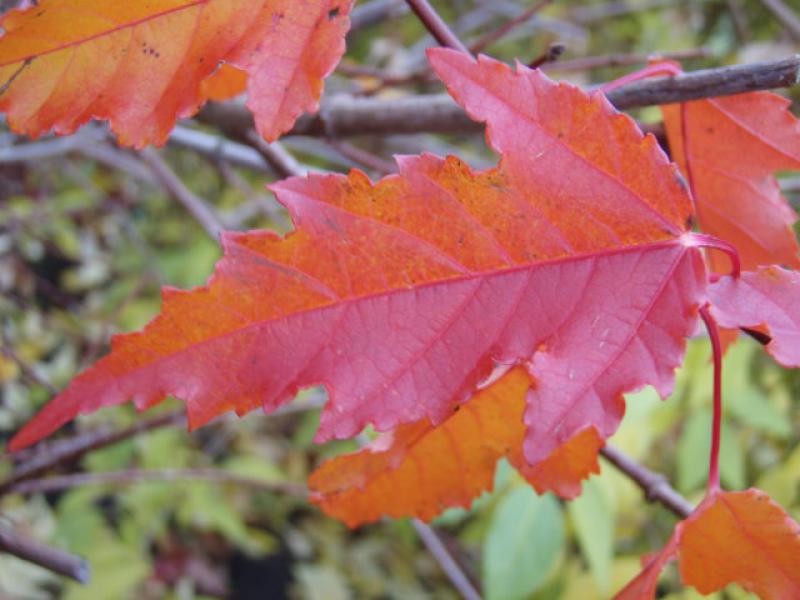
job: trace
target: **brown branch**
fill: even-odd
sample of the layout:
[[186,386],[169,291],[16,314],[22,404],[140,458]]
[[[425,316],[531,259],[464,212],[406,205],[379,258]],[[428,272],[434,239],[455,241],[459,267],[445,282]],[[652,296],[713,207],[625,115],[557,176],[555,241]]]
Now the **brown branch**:
[[604,458],[612,464],[641,488],[647,500],[651,502],[657,502],[661,504],[680,518],[686,518],[694,509],[691,503],[670,486],[666,478],[662,475],[649,470],[635,461],[613,446],[607,445],[600,451]]
[[244,136],[244,140],[259,153],[280,179],[295,176],[304,176],[308,171],[278,142],[268,143],[259,135],[255,129],[249,129]]
[[555,62],[564,52],[566,48],[562,43],[554,43],[549,45],[547,49],[540,55],[531,61],[528,65],[529,68],[540,68],[547,64]]
[[84,559],[60,549],[52,547],[30,538],[3,526],[0,530],[0,551],[16,556],[21,559],[38,565],[57,574],[67,577],[84,584],[90,580],[90,567]]
[[779,21],[794,40],[800,41],[800,19],[794,11],[781,0],[761,0],[761,2],[775,17]]
[[486,48],[499,40],[519,26],[526,22],[542,9],[554,0],[540,0],[532,5],[516,17],[508,21],[496,29],[488,33],[471,44],[469,50],[474,54],[478,54]]
[[711,52],[706,48],[692,49],[672,52],[658,53],[651,55],[627,53],[582,57],[566,60],[561,60],[553,64],[543,65],[542,70],[555,72],[582,71],[598,68],[642,65],[647,63],[652,56],[676,60],[683,60],[697,58],[707,58],[711,56]]
[[151,169],[156,178],[169,194],[185,208],[189,213],[203,228],[212,239],[217,240],[224,229],[221,220],[205,202],[186,187],[183,183],[167,164],[153,148],[146,148],[140,151],[140,156]]
[[800,54],[777,61],[763,62],[694,71],[682,75],[637,82],[609,93],[609,100],[620,109],[683,102],[697,99],[730,95],[753,91],[795,86],[800,78]]
[[[327,99],[317,115],[300,119],[291,133],[298,135],[337,137],[368,134],[387,134],[433,132],[444,133],[482,131],[483,125],[470,120],[461,108],[447,94],[419,95],[390,100],[363,98],[340,94]],[[673,77],[657,78],[634,83],[608,93],[609,100],[619,109],[679,102],[703,98],[730,95],[749,91],[789,87],[797,83],[800,69],[800,55],[780,60],[696,71]],[[210,103],[200,112],[199,119],[228,131],[246,131],[252,127],[252,117],[243,105]]]
[[432,527],[418,519],[412,519],[412,524],[423,543],[431,554],[436,560],[453,585],[465,600],[481,600],[481,596],[474,586],[445,546],[437,533]]
[[128,428],[117,430],[102,428],[84,433],[74,437],[52,442],[47,442],[16,455],[21,461],[7,478],[0,483],[0,495],[7,493],[10,488],[22,481],[38,475],[67,462],[73,461],[91,451],[118,443],[142,433],[169,426],[182,426],[186,424],[186,418],[182,409],[141,420]]
[[257,491],[277,492],[296,497],[305,498],[309,494],[305,485],[289,481],[268,481],[236,475],[219,469],[196,468],[172,469],[150,470],[131,469],[118,471],[97,472],[68,474],[18,482],[8,489],[9,493],[25,494],[54,492],[89,485],[118,484],[129,484],[158,481],[170,482],[185,481],[203,481],[247,487]]
[[470,52],[433,8],[427,0],[406,0],[407,4],[429,31],[440,45],[464,52],[468,53]]
[[394,162],[386,160],[363,149],[344,141],[333,140],[328,140],[328,144],[334,149],[348,159],[360,164],[365,167],[382,175],[392,173],[397,171],[397,166]]

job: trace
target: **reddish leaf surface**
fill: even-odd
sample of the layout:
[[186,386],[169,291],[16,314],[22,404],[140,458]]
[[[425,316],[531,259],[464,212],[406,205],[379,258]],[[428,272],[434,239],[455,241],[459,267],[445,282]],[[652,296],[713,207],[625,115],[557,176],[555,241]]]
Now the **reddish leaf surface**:
[[789,600],[800,597],[800,526],[763,492],[755,488],[744,492],[714,492],[684,521],[678,524],[672,538],[665,548],[616,598],[627,600],[654,598],[655,586],[660,571],[667,562],[679,555],[681,576],[685,584],[694,586],[700,593],[709,594],[735,582],[765,600]]
[[335,66],[343,52],[351,0],[161,0],[149,2],[119,2],[112,0],[44,0],[24,11],[11,11],[1,20],[5,33],[0,39],[0,111],[7,112],[11,129],[34,137],[51,129],[61,134],[71,133],[90,118],[107,119],[123,144],[141,147],[150,143],[163,143],[177,118],[193,115],[201,103],[200,85],[223,60],[248,72],[249,107],[253,112],[261,135],[271,140],[288,130],[302,111],[315,111],[322,89],[322,80]]
[[731,328],[743,327],[764,329],[772,339],[766,346],[767,351],[781,364],[788,367],[800,367],[800,273],[773,266],[759,269],[753,272],[744,272],[737,280],[727,275],[710,285],[708,292],[712,305],[712,314],[721,326]]
[[527,467],[522,456],[524,429],[522,418],[530,378],[524,369],[517,367],[463,404],[454,406],[454,413],[436,428],[427,421],[404,425],[381,437],[361,451],[327,461],[308,478],[313,500],[326,512],[352,526],[376,520],[383,516],[401,517],[414,516],[427,521],[451,506],[468,507],[473,499],[481,493],[491,489],[497,460],[508,456],[540,494],[549,490],[569,498],[579,495],[582,480],[599,470],[597,455],[602,444],[592,427],[578,434],[536,467]]
[[691,207],[672,167],[651,136],[644,139],[631,119],[616,112],[602,96],[593,97],[522,67],[516,73],[489,58],[477,63],[450,51],[434,52],[432,62],[459,101],[489,125],[490,142],[503,154],[499,168],[475,173],[459,160],[425,156],[400,160],[400,173],[374,185],[361,173],[290,179],[272,187],[291,214],[297,230],[283,240],[266,231],[224,236],[224,255],[207,287],[188,292],[165,290],[162,312],[142,333],[116,337],[111,354],[79,376],[14,439],[11,448],[20,448],[48,434],[77,414],[131,399],[142,409],[172,394],[186,401],[192,427],[228,410],[244,413],[260,405],[270,411],[291,398],[299,387],[323,383],[331,396],[322,416],[318,440],[351,437],[370,422],[380,431],[425,418],[440,424],[492,369],[494,362],[526,362],[538,385],[527,396],[525,457],[530,464],[539,463],[576,434],[593,424],[602,439],[614,432],[625,408],[621,394],[650,383],[666,395],[704,295],[705,273],[700,255],[683,231]]
[[[663,107],[664,120],[673,159],[678,163],[695,191],[699,224],[703,231],[730,242],[738,249],[743,269],[751,270],[759,265],[780,264],[796,268],[800,266],[797,241],[791,227],[798,217],[782,195],[773,173],[781,169],[800,169],[800,122],[787,110],[790,102],[783,97],[767,92],[754,92],[740,95],[688,102],[684,106],[685,115],[683,121],[679,104]],[[729,272],[729,264],[725,257],[714,254],[712,259],[716,272]]]

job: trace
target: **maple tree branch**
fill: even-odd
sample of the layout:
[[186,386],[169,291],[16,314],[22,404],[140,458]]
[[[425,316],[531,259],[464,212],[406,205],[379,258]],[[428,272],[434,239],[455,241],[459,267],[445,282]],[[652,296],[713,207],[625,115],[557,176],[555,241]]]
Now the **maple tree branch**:
[[557,63],[543,65],[542,69],[546,71],[560,72],[582,71],[608,67],[631,66],[646,64],[654,56],[677,61],[696,58],[707,58],[711,56],[711,52],[706,48],[696,48],[696,49],[650,54],[622,53],[605,55],[589,56],[558,61]]
[[244,136],[244,140],[259,153],[280,179],[295,176],[304,176],[308,171],[278,142],[268,143],[253,129],[249,129]]
[[438,563],[453,585],[465,600],[481,600],[481,596],[445,546],[438,534],[432,527],[418,519],[412,519],[412,525],[428,550]]
[[146,148],[140,151],[140,155],[144,161],[151,169],[156,178],[172,197],[179,202],[202,227],[212,239],[217,240],[224,228],[221,220],[205,202],[187,188],[179,178],[153,148]]
[[[370,134],[435,132],[444,133],[483,131],[483,125],[471,120],[461,108],[446,94],[417,95],[391,100],[355,97],[347,94],[337,94],[323,101],[319,114],[299,119],[291,134],[298,135],[337,137]],[[619,109],[682,102],[697,99],[792,86],[797,83],[800,70],[800,56],[793,56],[777,61],[746,64],[689,72],[673,77],[654,78],[631,84],[609,93],[607,98]],[[198,118],[227,132],[246,131],[252,127],[252,116],[243,105],[232,103],[223,104],[209,103],[200,113]]]
[[542,9],[554,0],[540,0],[533,4],[517,16],[507,21],[496,29],[488,33],[471,44],[469,48],[470,52],[477,54],[489,46],[501,39],[516,28],[528,21]]
[[781,0],[761,0],[761,2],[775,17],[782,24],[784,28],[791,36],[795,40],[800,41],[800,20],[793,10]]
[[469,54],[469,50],[459,39],[430,4],[427,0],[406,0],[407,4],[440,45],[452,48]]
[[188,468],[186,469],[157,469],[151,470],[131,469],[116,471],[77,473],[49,477],[18,482],[10,487],[6,492],[20,494],[43,493],[58,491],[87,485],[118,484],[128,484],[157,481],[175,482],[180,481],[203,481],[247,487],[257,491],[264,491],[282,493],[293,497],[306,498],[308,494],[306,485],[290,481],[269,481],[236,475],[219,469],[201,468]]
[[49,546],[37,540],[28,537],[3,526],[0,530],[0,551],[13,555],[21,559],[38,565],[54,573],[68,577],[80,583],[87,583],[90,578],[90,566],[83,558],[60,549]]
[[109,446],[146,432],[169,426],[182,426],[186,424],[186,418],[182,408],[168,413],[139,420],[129,427],[118,430],[100,428],[69,438],[41,444],[17,454],[21,461],[4,481],[0,482],[0,495],[5,493],[16,484],[67,462],[72,461],[91,451]]
[[607,445],[600,451],[604,458],[624,474],[642,489],[646,499],[650,502],[658,502],[677,516],[685,519],[694,509],[691,503],[672,487],[664,476],[654,472],[641,465],[618,449],[610,445]]

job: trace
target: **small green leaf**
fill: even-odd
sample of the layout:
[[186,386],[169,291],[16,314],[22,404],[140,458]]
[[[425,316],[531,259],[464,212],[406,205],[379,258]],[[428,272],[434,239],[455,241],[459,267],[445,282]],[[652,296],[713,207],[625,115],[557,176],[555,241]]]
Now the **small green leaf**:
[[484,572],[485,590],[488,600],[513,600],[525,598],[543,585],[553,571],[564,549],[564,529],[562,512],[558,502],[550,495],[538,496],[527,486],[520,486],[513,489],[499,504],[494,514],[484,546]]
[[589,565],[592,574],[597,586],[604,596],[608,596],[610,590],[611,568],[614,550],[614,511],[608,496],[594,477],[584,482],[582,495],[571,502],[567,506],[581,550]]

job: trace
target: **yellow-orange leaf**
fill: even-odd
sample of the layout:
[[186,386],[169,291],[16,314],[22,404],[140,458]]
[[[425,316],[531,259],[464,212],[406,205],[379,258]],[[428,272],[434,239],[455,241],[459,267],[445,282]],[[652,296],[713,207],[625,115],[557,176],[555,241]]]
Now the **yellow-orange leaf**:
[[732,583],[737,583],[765,600],[787,600],[800,598],[800,527],[784,511],[762,491],[751,489],[744,492],[725,492],[717,494],[711,502],[685,523],[679,549],[682,580],[705,594],[721,589]]
[[254,115],[261,135],[272,140],[289,129],[301,112],[316,109],[322,88],[322,80],[334,67],[343,52],[352,0],[155,0],[144,2],[121,2],[114,0],[44,0],[24,11],[10,11],[0,23],[6,31],[0,40],[0,111],[7,112],[11,129],[34,137],[51,129],[62,134],[70,133],[91,118],[108,120],[123,144],[138,146],[164,142],[176,119],[194,114],[201,104],[200,84],[224,61],[245,71],[248,77],[249,106]]
[[679,555],[681,576],[685,584],[693,586],[702,594],[709,594],[735,583],[756,594],[763,600],[792,600],[800,597],[800,526],[789,517],[785,511],[760,490],[752,489],[742,492],[712,492],[687,519],[676,526],[674,534],[665,548],[648,563],[642,573],[616,596],[616,600],[647,600],[655,597],[656,582],[660,571],[674,557]]
[[525,369],[517,367],[463,404],[454,406],[454,414],[436,428],[426,420],[398,427],[395,431],[381,437],[361,451],[326,461],[309,479],[312,498],[325,512],[342,520],[351,526],[376,520],[385,515],[395,517],[415,516],[425,520],[431,519],[448,507],[468,506],[477,495],[491,488],[497,460],[506,455],[540,493],[550,490],[570,498],[580,494],[581,480],[600,470],[596,456],[602,443],[595,429],[590,427],[579,433],[536,467],[527,467],[522,456],[522,445],[525,429],[522,417],[530,379]]
[[222,64],[219,69],[206,79],[201,82],[201,96],[203,100],[209,100],[221,102],[235,97],[241,94],[246,90],[247,74],[243,71],[228,64]]

